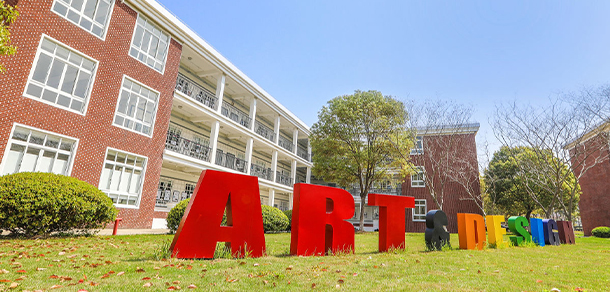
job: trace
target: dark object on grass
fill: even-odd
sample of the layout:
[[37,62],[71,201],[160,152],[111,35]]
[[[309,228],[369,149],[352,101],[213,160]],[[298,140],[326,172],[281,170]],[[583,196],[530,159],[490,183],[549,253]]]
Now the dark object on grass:
[[596,237],[603,238],[610,238],[610,227],[600,226],[601,227],[597,227],[592,230],[592,235]]
[[575,244],[574,232],[572,224],[572,222],[568,221],[557,221],[558,225],[559,237],[562,244]]
[[554,230],[558,230],[558,227],[556,222],[552,219],[543,219],[543,227],[545,234],[545,243],[549,245],[560,245],[559,233]]
[[446,214],[441,210],[432,210],[427,213],[426,218],[426,222],[425,239],[428,250],[441,250],[444,245],[450,246],[450,235],[448,231],[447,233],[446,227],[448,224],[448,220]]

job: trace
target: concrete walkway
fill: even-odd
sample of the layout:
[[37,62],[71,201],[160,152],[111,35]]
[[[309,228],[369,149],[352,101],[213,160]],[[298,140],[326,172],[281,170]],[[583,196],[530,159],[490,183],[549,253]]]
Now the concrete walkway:
[[[118,229],[117,231],[117,235],[127,235],[146,234],[165,234],[169,233],[169,229]],[[100,235],[112,235],[113,229],[103,229],[97,234]]]

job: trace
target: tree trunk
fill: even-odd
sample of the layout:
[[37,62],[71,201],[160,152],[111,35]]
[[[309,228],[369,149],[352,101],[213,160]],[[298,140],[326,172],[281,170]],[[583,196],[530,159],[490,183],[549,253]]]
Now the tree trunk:
[[526,218],[529,223],[531,215],[533,211],[534,210],[528,210],[525,217],[526,217]]
[[360,215],[360,219],[359,224],[360,231],[364,231],[364,212],[366,201],[367,194],[362,195],[361,193]]

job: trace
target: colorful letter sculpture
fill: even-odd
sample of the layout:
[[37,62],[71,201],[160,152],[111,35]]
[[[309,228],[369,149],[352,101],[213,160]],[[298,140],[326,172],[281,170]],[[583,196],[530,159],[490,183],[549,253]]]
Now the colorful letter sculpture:
[[477,249],[481,250],[485,247],[486,237],[485,224],[483,216],[478,214],[457,213],[458,221],[458,230],[460,249],[467,249],[472,250]]
[[530,218],[530,225],[532,240],[534,242],[540,246],[545,246],[545,239],[544,232],[543,223],[542,219],[534,218]]
[[558,227],[556,222],[552,219],[543,219],[543,225],[545,236],[545,244],[558,246],[560,243],[559,233],[554,230],[558,230]]
[[343,189],[299,183],[294,185],[294,203],[292,216],[291,251],[292,255],[308,256],[313,255],[323,255],[329,251],[333,253],[343,251],[354,252],[354,226],[345,220],[353,217],[354,211],[354,203],[353,196]]
[[531,242],[531,236],[528,232],[524,227],[529,226],[529,224],[526,218],[521,216],[511,216],[508,220],[509,229],[517,236],[511,236],[510,239],[516,246],[520,245],[523,241],[527,242]]
[[394,195],[368,194],[368,206],[379,206],[379,251],[383,252],[387,251],[391,248],[395,248],[404,249],[405,245],[405,208],[414,208],[415,206],[413,197],[400,196]]
[[450,235],[446,228],[448,224],[448,220],[446,214],[441,210],[430,210],[426,215],[426,222],[425,239],[426,245],[429,250],[441,250],[444,245],[450,246]]
[[[213,258],[217,242],[227,242],[234,257],[243,257],[247,255],[251,257],[259,257],[265,255],[265,241],[261,210],[259,189],[257,177],[210,170],[203,170],[193,194],[182,218],[181,222],[171,245],[172,257],[183,258]],[[223,215],[226,207],[227,213],[227,226],[221,226]]]
[[558,227],[559,237],[562,244],[573,244],[575,243],[574,232],[572,224],[572,222],[568,221],[557,221]]
[[503,242],[503,235],[506,234],[506,230],[501,225],[502,222],[504,222],[504,217],[500,215],[489,215],[486,216],[488,235],[488,242],[497,246]]

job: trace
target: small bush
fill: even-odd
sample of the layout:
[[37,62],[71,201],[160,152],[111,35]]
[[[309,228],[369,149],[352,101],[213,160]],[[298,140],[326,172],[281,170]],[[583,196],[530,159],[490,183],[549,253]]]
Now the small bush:
[[289,220],[287,216],[283,212],[277,208],[265,205],[262,205],[263,226],[265,232],[274,232],[285,231],[289,224]]
[[290,231],[291,230],[292,222],[292,210],[287,210],[283,212],[287,216],[288,220],[288,224],[289,222],[287,229],[286,227],[286,231]]
[[[166,219],[167,223],[167,226],[171,233],[175,233],[178,228],[190,199],[185,199],[180,202],[173,207],[168,214]],[[226,214],[223,214],[223,218],[221,224],[222,226],[226,225]]]
[[603,238],[610,238],[610,227],[599,226],[601,227],[597,227],[592,230],[592,235],[596,237]]
[[107,195],[95,187],[87,183],[71,177],[49,173],[17,173],[0,177],[0,229],[9,231],[14,235],[20,235],[28,237],[47,235],[54,232],[89,234],[93,230],[101,228],[115,219],[118,212]]

